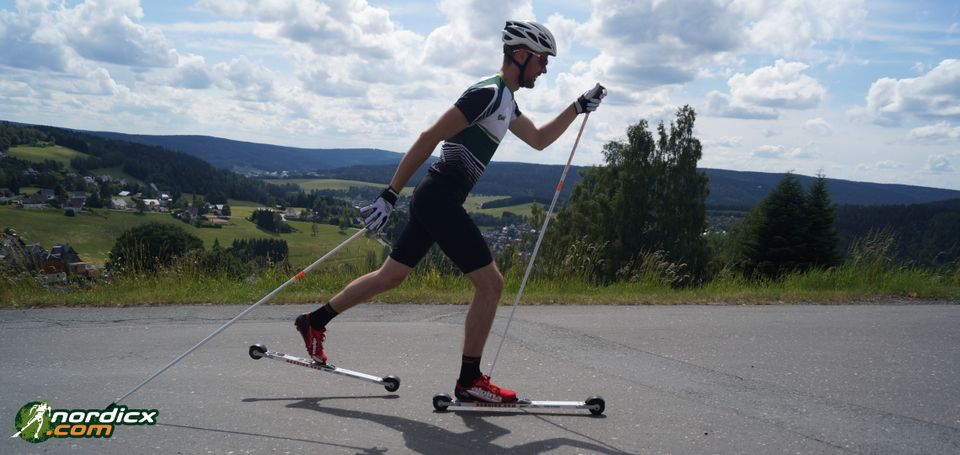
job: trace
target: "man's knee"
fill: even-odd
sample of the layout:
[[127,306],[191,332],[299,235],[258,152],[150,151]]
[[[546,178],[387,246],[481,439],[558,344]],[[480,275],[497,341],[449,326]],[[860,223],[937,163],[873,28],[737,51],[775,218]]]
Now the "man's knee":
[[491,265],[480,269],[472,274],[472,280],[477,291],[498,296],[502,293],[505,285],[503,275],[492,262]]
[[384,266],[379,269],[377,273],[379,282],[387,289],[392,289],[402,284],[409,272],[408,268],[406,266],[398,267],[392,264],[384,264]]

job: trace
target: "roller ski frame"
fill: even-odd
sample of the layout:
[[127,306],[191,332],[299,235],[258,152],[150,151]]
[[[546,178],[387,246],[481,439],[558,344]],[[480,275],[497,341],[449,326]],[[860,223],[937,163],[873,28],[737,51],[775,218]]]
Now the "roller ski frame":
[[593,396],[582,402],[576,401],[537,401],[524,399],[520,399],[516,402],[510,403],[496,403],[477,401],[466,402],[455,399],[446,394],[438,394],[433,397],[433,405],[435,410],[439,412],[444,412],[451,408],[509,408],[518,409],[531,408],[554,409],[588,409],[592,415],[597,416],[602,415],[605,409],[605,402],[601,397]]
[[328,363],[322,363],[274,351],[268,350],[266,346],[261,344],[257,344],[249,346],[249,354],[252,359],[257,360],[263,358],[267,358],[317,370],[344,376],[382,385],[389,392],[394,392],[398,390],[400,386],[400,378],[396,376],[391,375],[384,377],[380,377],[346,369],[337,367]]

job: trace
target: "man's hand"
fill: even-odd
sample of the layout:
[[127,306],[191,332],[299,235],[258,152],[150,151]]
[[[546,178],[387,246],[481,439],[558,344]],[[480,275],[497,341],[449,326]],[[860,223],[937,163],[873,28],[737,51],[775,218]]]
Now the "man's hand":
[[382,229],[385,225],[391,213],[398,198],[398,193],[388,186],[373,203],[360,209],[361,215],[366,216],[364,223],[366,228],[370,231],[379,234]]
[[574,104],[577,114],[587,113],[595,111],[598,107],[603,99],[606,95],[606,89],[598,83],[597,83],[595,87],[585,92],[578,98]]

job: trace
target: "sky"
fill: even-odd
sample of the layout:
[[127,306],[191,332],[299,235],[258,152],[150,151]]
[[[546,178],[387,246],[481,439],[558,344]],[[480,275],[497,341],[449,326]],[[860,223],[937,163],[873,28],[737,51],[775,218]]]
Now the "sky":
[[[0,120],[136,134],[201,134],[248,141],[309,148],[379,148],[402,153],[469,85],[499,71],[501,56],[500,32],[506,19],[536,20],[551,29],[558,42],[558,53],[534,88],[516,94],[521,111],[538,125],[546,123],[598,81],[609,89],[607,97],[587,125],[573,164],[602,165],[604,143],[625,140],[627,128],[645,119],[651,126],[670,123],[679,107],[690,104],[697,114],[695,135],[703,142],[702,167],[747,171],[784,172],[852,180],[960,189],[960,3],[955,1],[821,0],[513,0],[84,0],[0,0]],[[539,152],[508,135],[493,160],[562,165],[575,141],[579,119],[555,144]]]

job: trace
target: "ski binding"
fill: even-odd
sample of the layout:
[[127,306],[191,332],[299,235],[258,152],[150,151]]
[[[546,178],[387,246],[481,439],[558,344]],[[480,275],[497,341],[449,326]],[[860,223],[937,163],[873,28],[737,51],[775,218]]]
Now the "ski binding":
[[349,377],[383,385],[388,392],[394,392],[398,390],[400,385],[400,378],[392,375],[384,377],[380,377],[346,369],[337,367],[331,364],[317,362],[311,359],[306,359],[274,351],[270,351],[263,344],[254,344],[249,347],[249,353],[250,357],[256,360],[260,359],[264,357],[326,372]]
[[592,415],[597,416],[602,415],[605,409],[605,402],[601,397],[593,396],[584,401],[537,401],[524,399],[520,399],[516,402],[508,403],[472,402],[465,402],[451,398],[448,394],[438,394],[433,397],[433,405],[436,411],[440,412],[444,412],[451,407],[476,408],[521,408],[572,409],[588,409]]

